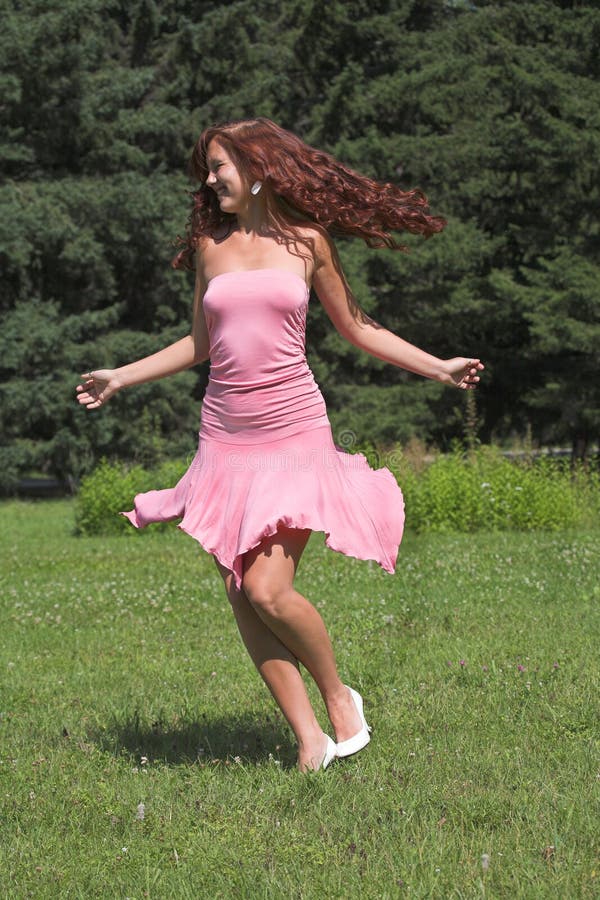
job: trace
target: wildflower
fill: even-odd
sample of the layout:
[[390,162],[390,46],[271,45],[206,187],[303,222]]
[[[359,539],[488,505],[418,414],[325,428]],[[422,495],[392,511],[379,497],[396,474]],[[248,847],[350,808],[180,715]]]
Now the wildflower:
[[484,853],[481,857],[481,861],[482,869],[484,872],[488,871],[489,867],[490,858],[489,854]]
[[144,820],[145,816],[145,804],[142,802],[140,802],[137,807],[136,815],[136,819],[142,821]]
[[526,671],[526,667],[521,664],[518,664],[517,666],[517,670],[520,672],[524,672]]
[[459,663],[462,667],[466,666],[466,660],[460,660]]
[[482,671],[486,672],[488,671],[488,667],[487,665],[483,665],[482,667]]
[[553,665],[553,669],[555,669],[555,670],[559,668],[559,666],[558,662],[554,662]]

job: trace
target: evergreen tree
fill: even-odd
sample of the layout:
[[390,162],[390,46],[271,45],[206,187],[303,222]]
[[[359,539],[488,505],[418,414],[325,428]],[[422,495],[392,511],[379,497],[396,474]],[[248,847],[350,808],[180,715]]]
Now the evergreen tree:
[[[208,122],[265,114],[374,177],[425,190],[435,213],[447,216],[448,230],[429,241],[409,239],[410,254],[368,250],[356,241],[340,241],[342,258],[359,301],[382,323],[439,356],[477,352],[489,366],[478,399],[483,438],[502,438],[530,426],[538,441],[569,440],[580,454],[598,439],[597,343],[599,279],[600,11],[593,2],[420,0],[334,0],[326,4],[296,0],[234,0],[230,3],[140,0],[127,4],[104,0],[1,0],[0,67],[0,156],[3,179],[0,189],[0,352],[0,455],[5,485],[29,468],[78,477],[103,455],[151,459],[192,448],[207,367],[124,393],[95,417],[77,406],[73,392],[80,370],[127,362],[185,334],[190,324],[192,278],[169,268],[175,235],[182,233],[188,212],[187,160],[196,135]],[[338,337],[318,303],[310,303],[309,358],[328,401],[335,432],[351,429],[359,439],[389,442],[415,434],[442,444],[462,433],[463,398],[367,357]]]

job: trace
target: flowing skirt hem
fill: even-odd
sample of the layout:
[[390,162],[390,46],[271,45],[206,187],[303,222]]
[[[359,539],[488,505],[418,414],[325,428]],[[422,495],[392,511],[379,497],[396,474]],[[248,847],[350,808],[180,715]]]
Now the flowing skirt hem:
[[151,523],[179,520],[178,528],[191,536],[224,567],[233,572],[237,589],[241,587],[245,554],[276,533],[281,526],[324,533],[326,546],[333,551],[362,560],[373,560],[387,572],[394,572],[404,524],[404,500],[395,478],[388,468],[372,470],[363,454],[349,454],[335,447],[329,427],[246,450],[203,441],[191,466],[174,488],[136,494],[133,510],[122,513],[136,529]]

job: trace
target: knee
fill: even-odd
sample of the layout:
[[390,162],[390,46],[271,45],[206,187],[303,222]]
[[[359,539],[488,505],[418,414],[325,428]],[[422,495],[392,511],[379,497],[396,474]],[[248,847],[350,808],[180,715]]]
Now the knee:
[[249,602],[259,614],[263,614],[271,618],[277,618],[281,616],[283,603],[285,598],[286,592],[269,579],[261,578],[254,576],[244,576],[242,580],[242,589]]
[[228,587],[226,593],[231,606],[234,611],[248,604],[248,600],[244,594],[243,590],[239,590],[233,586]]
[[234,611],[239,609],[248,604],[248,601],[242,589],[238,589],[235,584],[233,573],[223,571],[222,574],[226,595],[231,606]]

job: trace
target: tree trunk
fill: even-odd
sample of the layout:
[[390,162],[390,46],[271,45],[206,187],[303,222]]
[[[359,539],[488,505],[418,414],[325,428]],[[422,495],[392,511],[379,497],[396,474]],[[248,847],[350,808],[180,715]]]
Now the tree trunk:
[[575,464],[579,461],[586,461],[589,442],[589,437],[587,433],[578,432],[574,435],[572,443],[572,464]]

